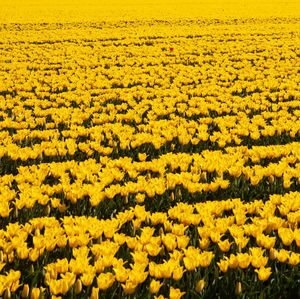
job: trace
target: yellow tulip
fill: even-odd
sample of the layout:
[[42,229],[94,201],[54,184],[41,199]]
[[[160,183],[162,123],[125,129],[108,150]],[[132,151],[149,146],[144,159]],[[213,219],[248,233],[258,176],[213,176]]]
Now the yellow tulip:
[[[85,273],[83,273],[80,280],[76,280],[82,282],[83,285],[85,286],[89,286],[93,283],[95,275],[95,273],[91,271]],[[80,284],[78,281],[79,286],[78,287],[78,291],[80,288]]]
[[282,249],[278,251],[277,252],[277,257],[278,261],[280,261],[282,263],[286,262],[288,260],[289,256],[289,252],[286,250]]
[[245,248],[249,240],[249,238],[242,236],[238,236],[240,237],[234,238],[235,242],[239,248]]
[[181,265],[180,267],[176,267],[173,271],[173,279],[176,280],[176,281],[181,279],[183,275],[183,274],[186,270],[185,271]]
[[176,289],[171,286],[170,289],[170,296],[169,294],[170,299],[180,299],[185,293],[186,292],[181,292],[180,289]]
[[220,262],[217,262],[217,264],[222,272],[226,273],[228,269],[229,264],[228,260],[220,260]]
[[195,259],[191,257],[184,257],[183,260],[185,267],[188,271],[193,271],[198,265],[196,260],[195,262]]
[[171,264],[172,263],[166,262],[164,262],[160,267],[160,271],[162,278],[168,279],[169,278],[172,276],[173,268]]
[[137,285],[133,283],[130,281],[126,281],[126,284],[122,284],[123,289],[124,293],[129,295],[134,293],[137,286]]
[[190,238],[188,236],[184,235],[182,236],[178,236],[176,237],[177,241],[177,247],[180,249],[186,248],[190,240]]
[[210,239],[208,238],[201,238],[203,239],[199,239],[199,247],[203,250],[207,249],[209,247],[210,243]]
[[255,272],[259,273],[258,274],[258,276],[259,280],[264,281],[268,280],[268,279],[270,276],[272,272],[271,271],[271,267],[268,268],[262,267],[259,269],[255,269]]
[[243,269],[249,268],[247,267],[249,266],[252,259],[252,256],[247,253],[238,253],[237,255],[238,263],[239,267]]
[[33,288],[31,292],[31,297],[29,298],[34,299],[38,299],[40,296],[40,289],[38,288]]
[[141,193],[138,193],[136,196],[136,201],[140,204],[144,203],[145,198],[145,194]]
[[28,298],[29,294],[29,289],[30,291],[29,286],[28,284],[24,284],[21,295],[23,299],[24,298]]
[[29,249],[25,246],[23,247],[18,247],[17,250],[18,257],[21,259],[27,259],[29,254]]
[[211,262],[214,257],[214,255],[211,251],[207,252],[209,251],[205,251],[201,253],[198,258],[199,258],[199,262],[202,268],[203,267],[207,267],[209,266]]
[[220,240],[218,243],[218,245],[221,251],[224,252],[228,252],[230,249],[230,247],[233,242],[229,242],[228,239],[226,239],[223,241]]
[[203,280],[199,280],[197,284],[196,285],[196,289],[195,287],[196,292],[200,293],[204,288],[205,286],[205,281]]
[[289,263],[290,264],[294,266],[298,265],[300,261],[300,257],[299,253],[291,252],[291,254],[288,259]]
[[146,244],[145,247],[146,251],[148,252],[150,256],[157,256],[160,252],[162,248],[162,247],[156,244],[154,244],[148,243],[150,244]]
[[254,268],[258,268],[265,267],[265,265],[266,265],[268,261],[268,257],[260,256],[253,255],[252,257],[251,264]]
[[127,280],[129,273],[130,270],[125,268],[126,267],[121,266],[121,267],[114,268],[115,276],[117,281],[120,282],[125,282]]
[[89,298],[94,299],[98,299],[99,297],[98,293],[99,295],[99,288],[94,287],[92,288],[91,297]]
[[286,246],[288,246],[293,242],[294,238],[294,232],[289,228],[280,227],[278,230],[278,234],[281,239],[283,244]]
[[229,265],[229,266],[231,269],[235,269],[239,264],[239,262],[237,256],[233,255],[235,254],[230,254],[230,257],[228,261]]
[[168,251],[172,251],[176,248],[177,244],[176,240],[176,236],[170,233],[166,233],[168,234],[162,236],[162,240]]
[[161,286],[161,285],[160,281],[154,280],[152,280],[150,284],[150,285],[149,289],[152,294],[156,294],[159,290]]
[[298,228],[294,230],[294,238],[296,243],[299,248],[300,246],[300,228],[299,230]]
[[111,273],[110,272],[106,273],[101,273],[97,278],[97,285],[100,290],[105,290],[111,287],[115,280],[115,276]]
[[144,154],[140,153],[138,155],[139,161],[143,162],[144,161],[147,159],[147,155],[145,152]]
[[235,289],[235,293],[236,295],[240,295],[242,291],[241,282],[238,282]]

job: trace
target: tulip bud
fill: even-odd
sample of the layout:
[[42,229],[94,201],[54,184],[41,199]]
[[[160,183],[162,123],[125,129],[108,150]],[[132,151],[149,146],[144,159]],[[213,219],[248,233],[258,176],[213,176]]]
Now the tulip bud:
[[196,286],[196,292],[200,293],[204,288],[205,285],[205,281],[203,280],[199,280]]
[[44,210],[46,216],[48,216],[50,213],[50,207],[48,204],[45,208],[45,212]]
[[77,279],[75,285],[75,294],[77,294],[81,293],[82,289],[82,283],[80,279]]
[[239,295],[240,294],[242,290],[241,286],[241,282],[238,282],[236,286],[235,293],[237,295]]
[[127,194],[124,200],[124,204],[128,204],[128,196]]
[[23,289],[21,295],[22,298],[28,298],[29,294],[29,285],[27,284],[26,283],[23,287]]
[[178,190],[177,194],[180,199],[182,196],[181,189],[178,189]]
[[170,200],[173,201],[174,201],[174,192],[172,192],[171,195]]
[[18,218],[18,210],[19,209],[15,208],[14,213],[14,218]]

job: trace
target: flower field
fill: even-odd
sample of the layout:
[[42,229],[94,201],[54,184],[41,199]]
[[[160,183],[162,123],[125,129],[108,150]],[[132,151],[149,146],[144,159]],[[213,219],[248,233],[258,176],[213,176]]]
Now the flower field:
[[226,298],[300,298],[300,4],[296,1],[267,0],[257,1],[217,0],[213,2],[166,0],[139,1],[135,0],[104,2],[94,0],[30,1],[13,0],[7,4],[0,4],[0,298],[11,298]]

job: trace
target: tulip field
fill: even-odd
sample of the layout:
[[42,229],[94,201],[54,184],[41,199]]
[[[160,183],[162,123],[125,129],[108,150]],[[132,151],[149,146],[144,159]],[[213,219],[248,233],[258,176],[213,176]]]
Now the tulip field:
[[300,298],[300,2],[291,0],[218,0],[212,1],[148,0],[101,1],[57,0],[0,1],[0,298],[92,298],[160,298]]

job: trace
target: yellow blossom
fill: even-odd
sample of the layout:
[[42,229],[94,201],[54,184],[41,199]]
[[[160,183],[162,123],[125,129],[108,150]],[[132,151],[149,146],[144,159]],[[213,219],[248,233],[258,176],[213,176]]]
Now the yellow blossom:
[[134,293],[137,286],[137,285],[130,281],[126,281],[126,283],[124,284],[122,284],[123,290],[125,294],[132,294]]
[[222,272],[226,273],[228,268],[229,264],[228,260],[220,260],[220,262],[217,262],[217,264]]
[[196,289],[195,287],[196,292],[200,293],[204,288],[205,286],[205,281],[203,280],[199,280],[197,284],[196,285]]
[[99,295],[99,288],[93,287],[92,290],[91,295],[91,299],[98,299],[99,297],[98,293]]
[[256,270],[254,271],[258,273],[258,276],[259,280],[265,281],[268,280],[268,279],[272,272],[271,271],[271,267],[268,268],[262,267],[258,269],[254,269]]
[[181,265],[180,267],[176,267],[173,271],[173,279],[176,280],[176,281],[181,279],[183,274],[186,270],[184,270],[184,269]]
[[230,247],[233,242],[229,242],[228,239],[226,239],[222,241],[220,240],[218,243],[218,245],[222,252],[228,252],[230,248]]
[[156,294],[159,290],[161,286],[161,285],[160,281],[156,280],[152,280],[150,284],[150,285],[149,289],[152,294]]
[[97,285],[100,290],[105,290],[111,287],[115,280],[115,276],[111,273],[110,272],[106,273],[101,273],[97,278]]
[[28,284],[24,284],[21,295],[23,299],[24,298],[28,298],[29,294],[29,289],[30,291],[29,286]]
[[176,289],[171,286],[170,289],[170,299],[180,299],[185,293],[186,292],[181,292],[180,289]]
[[240,295],[242,290],[241,283],[242,282],[238,282],[235,289],[235,293],[236,295]]

